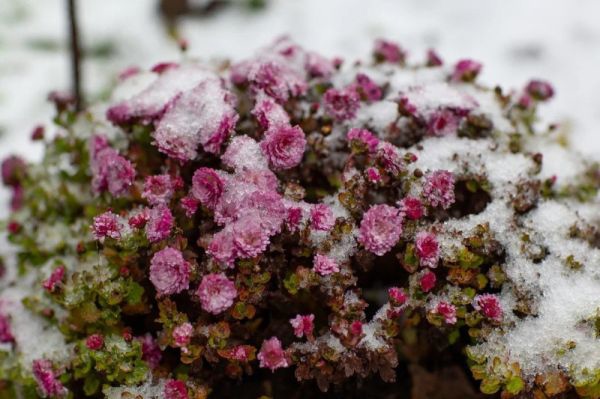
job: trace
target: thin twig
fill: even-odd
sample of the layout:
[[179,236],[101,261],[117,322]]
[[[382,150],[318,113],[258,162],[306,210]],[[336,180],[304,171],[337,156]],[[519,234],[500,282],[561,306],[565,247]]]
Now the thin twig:
[[69,21],[71,66],[72,86],[73,94],[75,98],[75,102],[76,110],[79,111],[83,108],[84,100],[82,95],[81,80],[82,80],[81,73],[81,50],[79,40],[79,34],[77,18],[76,0],[67,0]]

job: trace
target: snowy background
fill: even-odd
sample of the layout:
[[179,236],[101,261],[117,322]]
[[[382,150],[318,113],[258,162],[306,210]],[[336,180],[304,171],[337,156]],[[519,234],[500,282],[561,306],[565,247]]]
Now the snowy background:
[[[242,58],[269,43],[277,36],[287,34],[307,48],[349,59],[368,56],[374,39],[384,37],[398,42],[406,48],[413,60],[422,60],[427,47],[435,47],[448,63],[467,56],[483,62],[485,68],[480,80],[489,84],[501,84],[504,88],[521,87],[532,77],[548,79],[555,85],[557,97],[541,112],[546,120],[560,122],[570,130],[573,146],[587,155],[600,158],[600,131],[600,53],[600,1],[593,0],[267,0],[267,8],[253,12],[239,5],[226,8],[208,18],[182,19],[179,26],[182,36],[190,41],[189,55],[203,59]],[[31,159],[39,158],[42,148],[29,142],[30,130],[38,123],[48,124],[52,109],[45,99],[50,89],[68,89],[69,69],[66,39],[65,0],[0,0],[0,159],[9,153],[17,153]],[[88,54],[84,68],[84,83],[88,99],[101,97],[118,71],[130,65],[150,66],[158,61],[180,58],[177,46],[168,36],[159,16],[156,0],[79,0],[79,10],[83,44]],[[6,191],[0,191],[0,217],[5,212]]]

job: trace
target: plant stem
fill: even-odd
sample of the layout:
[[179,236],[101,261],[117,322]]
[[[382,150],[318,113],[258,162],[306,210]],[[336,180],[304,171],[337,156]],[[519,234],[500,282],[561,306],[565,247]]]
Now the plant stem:
[[72,89],[75,100],[75,105],[77,112],[82,109],[84,101],[82,94],[81,81],[81,50],[79,40],[79,33],[77,17],[76,0],[67,0],[69,22],[70,44],[71,71],[72,83]]

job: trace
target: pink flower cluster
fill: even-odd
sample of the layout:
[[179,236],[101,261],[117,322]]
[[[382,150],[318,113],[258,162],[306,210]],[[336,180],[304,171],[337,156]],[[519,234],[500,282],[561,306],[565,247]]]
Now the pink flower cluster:
[[418,232],[415,238],[415,247],[418,258],[419,256],[420,265],[424,267],[428,267],[433,268],[437,267],[437,265],[439,258],[439,245],[436,237],[433,233],[427,232]]
[[476,296],[474,300],[474,308],[487,318],[494,321],[501,321],[503,316],[503,311],[499,300],[497,296],[492,294],[482,294]]
[[427,175],[423,187],[423,196],[431,207],[441,207],[446,210],[448,208],[454,203],[455,199],[454,189],[455,183],[454,177],[451,172],[443,170],[438,170]]
[[118,125],[126,125],[136,122],[156,125],[153,135],[156,145],[160,151],[175,159],[185,162],[197,157],[199,144],[206,152],[219,153],[222,145],[232,132],[238,119],[235,109],[235,97],[225,88],[221,79],[212,72],[194,65],[183,65],[171,64],[166,68],[155,68],[156,77],[150,84],[129,98],[111,107],[107,112],[107,119]]
[[53,271],[47,279],[42,282],[42,287],[51,293],[55,291],[57,287],[62,281],[64,277],[66,269],[62,264]]
[[379,144],[379,140],[373,133],[368,130],[359,128],[353,128],[348,131],[347,135],[347,139],[351,142],[356,142],[364,148],[370,153],[375,153]]
[[340,271],[339,266],[334,260],[327,256],[319,254],[316,254],[314,258],[314,271],[322,276],[326,276]]
[[101,193],[107,191],[114,196],[118,197],[126,194],[133,183],[136,173],[135,169],[132,163],[122,156],[108,144],[108,140],[103,136],[96,135],[92,137],[90,145],[90,164],[93,178],[92,183],[93,190],[97,193]]
[[45,359],[38,359],[33,361],[32,370],[35,379],[38,385],[39,390],[44,397],[62,397],[67,394],[67,390],[58,379],[51,362]]
[[197,294],[200,298],[202,309],[213,314],[218,314],[223,312],[233,305],[234,300],[237,296],[237,291],[234,283],[230,280],[222,273],[212,273],[204,276],[198,288]]
[[269,368],[272,372],[279,368],[284,368],[290,366],[285,352],[282,347],[280,340],[276,336],[264,341],[258,354],[257,357],[260,363],[260,367],[265,368]]
[[161,296],[175,294],[180,292],[189,288],[190,264],[184,259],[182,254],[178,249],[167,247],[155,253],[151,260],[150,269],[150,279],[157,291],[157,294]]
[[314,319],[315,317],[313,313],[308,315],[298,315],[294,318],[290,319],[290,323],[294,330],[294,335],[299,338],[304,336],[308,337],[312,337],[314,326]]
[[390,206],[382,204],[372,206],[368,211],[364,213],[360,226],[358,240],[365,248],[379,256],[383,255],[390,250],[398,241],[402,232],[402,224],[403,220],[402,215],[398,209]]
[[110,211],[108,211],[96,217],[95,216],[92,227],[93,234],[95,239],[102,241],[108,237],[117,240],[121,238],[121,232],[122,226],[118,216]]
[[0,343],[10,343],[14,342],[14,337],[12,333],[10,324],[8,316],[7,316],[1,312],[0,313]]

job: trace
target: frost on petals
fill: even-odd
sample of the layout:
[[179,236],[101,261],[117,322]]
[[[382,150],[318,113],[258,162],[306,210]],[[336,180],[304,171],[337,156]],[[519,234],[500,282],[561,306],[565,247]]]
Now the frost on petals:
[[336,220],[332,210],[328,205],[324,204],[317,204],[312,207],[310,211],[310,219],[312,228],[316,230],[323,231],[329,231],[335,224]]
[[33,361],[32,367],[33,375],[37,383],[39,391],[41,392],[43,397],[62,397],[67,394],[67,390],[58,379],[51,362],[45,359],[38,359]]
[[464,59],[457,62],[454,69],[451,79],[454,81],[459,81],[470,82],[476,79],[482,68],[482,64],[476,61],[468,59]]
[[359,144],[362,148],[366,149],[370,153],[374,153],[377,149],[378,143],[379,145],[379,140],[373,133],[368,130],[359,128],[351,128],[347,134],[347,138],[351,143],[355,143]]
[[94,218],[92,227],[92,231],[95,239],[101,241],[108,237],[117,240],[121,238],[121,232],[122,226],[118,216],[110,211],[108,211]]
[[390,250],[398,241],[402,232],[402,216],[398,209],[384,204],[372,206],[363,216],[360,226],[358,240],[369,251],[381,256]]
[[166,174],[162,175],[148,176],[145,180],[142,196],[152,205],[167,204],[173,195],[175,186],[174,182],[170,175]]
[[234,109],[235,97],[223,87],[222,83],[218,77],[214,76],[205,80],[192,89],[183,93],[173,101],[158,124],[153,134],[154,141],[160,151],[175,159],[182,161],[193,160],[197,155],[198,148],[200,144],[207,153],[219,153],[223,144],[233,131],[239,116]]
[[428,267],[433,268],[437,267],[437,265],[439,258],[439,245],[436,236],[432,233],[423,231],[418,233],[415,238],[415,247],[418,258],[419,256],[420,265],[424,267]]
[[302,160],[307,142],[303,130],[298,126],[280,125],[269,129],[260,143],[260,147],[263,153],[269,161],[270,165],[276,169],[288,169],[297,166]]
[[210,209],[214,209],[223,192],[224,186],[224,182],[217,172],[213,169],[205,167],[202,167],[196,170],[192,178],[192,195],[203,205]]
[[260,218],[252,214],[235,222],[233,229],[234,233],[234,242],[238,255],[243,258],[252,258],[264,252],[269,244],[269,237],[268,232],[262,227]]
[[200,299],[202,308],[204,310],[215,315],[223,312],[233,305],[234,300],[237,296],[237,291],[234,283],[230,280],[222,273],[213,273],[204,276],[198,288],[197,293]]
[[64,265],[60,265],[53,271],[47,279],[42,282],[42,286],[50,293],[54,292],[58,286],[62,281],[64,277],[66,269]]
[[311,337],[313,332],[314,326],[314,318],[315,318],[314,314],[302,315],[298,314],[294,319],[290,319],[290,323],[294,330],[294,335],[299,338],[304,336]]
[[269,339],[264,341],[258,354],[257,357],[260,363],[259,364],[261,368],[269,368],[272,372],[279,368],[284,368],[289,366],[289,363],[286,357],[285,351],[283,349],[280,340],[276,337],[272,337]]
[[160,205],[152,208],[148,213],[148,221],[145,227],[146,236],[150,242],[155,242],[163,240],[169,236],[174,223],[174,219],[169,208],[165,205]]
[[401,49],[399,45],[393,42],[382,39],[378,39],[375,43],[375,47],[373,51],[374,56],[376,60],[380,62],[401,63],[405,62],[406,53]]
[[324,106],[326,113],[334,119],[338,121],[341,121],[353,119],[356,115],[360,107],[360,98],[357,92],[351,87],[345,88],[347,89],[340,90],[333,88],[328,89],[323,96]]
[[14,342],[14,336],[11,329],[9,317],[4,314],[0,311],[0,343],[10,343]]
[[168,380],[165,384],[163,394],[164,399],[187,399],[189,398],[187,389],[186,385],[184,381],[176,380]]
[[474,308],[478,311],[484,316],[489,319],[496,321],[501,321],[503,315],[503,311],[499,300],[497,296],[492,294],[483,294],[477,295],[474,299]]
[[454,203],[455,199],[454,189],[455,183],[454,175],[450,172],[445,170],[439,170],[431,173],[426,176],[423,186],[423,195],[430,206],[435,207],[441,206],[444,210],[448,208]]
[[187,322],[174,328],[172,334],[173,342],[175,346],[180,347],[186,347],[190,342],[191,338],[193,334],[193,327],[191,323]]
[[424,208],[420,199],[415,197],[406,197],[398,203],[402,213],[408,218],[414,220],[420,219],[424,214]]
[[156,288],[157,292],[160,296],[175,294],[187,289],[189,285],[190,265],[183,257],[182,253],[175,248],[167,247],[155,253],[151,260],[150,271],[150,280]]
[[92,188],[95,193],[100,193],[107,191],[114,196],[119,197],[125,195],[133,183],[136,173],[133,164],[118,153],[117,151],[110,147],[105,147],[96,153],[92,153],[90,162],[92,174]]
[[330,274],[339,272],[339,266],[336,261],[327,256],[319,254],[316,254],[314,258],[313,265],[314,271],[319,274],[323,276],[330,275]]
[[436,304],[432,311],[432,313],[440,316],[444,319],[445,323],[451,325],[457,322],[456,310],[455,306],[445,301],[441,301]]

